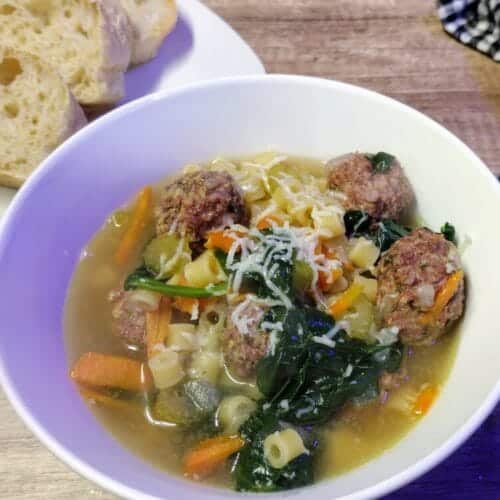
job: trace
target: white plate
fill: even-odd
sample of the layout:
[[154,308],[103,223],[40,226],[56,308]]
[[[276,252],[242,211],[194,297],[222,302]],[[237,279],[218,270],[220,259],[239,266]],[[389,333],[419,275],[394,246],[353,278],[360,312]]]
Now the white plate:
[[[164,88],[171,88],[198,81],[230,76],[264,74],[265,70],[258,57],[246,43],[226,22],[197,0],[177,0],[179,17],[175,28],[162,46],[156,58],[147,63],[132,69],[126,75],[126,96],[121,103],[125,103]],[[0,219],[17,190],[0,187]]]

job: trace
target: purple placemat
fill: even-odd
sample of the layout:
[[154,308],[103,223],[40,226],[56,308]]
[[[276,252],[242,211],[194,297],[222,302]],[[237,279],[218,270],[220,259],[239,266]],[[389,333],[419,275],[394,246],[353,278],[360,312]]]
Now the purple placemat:
[[384,497],[384,500],[405,499],[412,499],[419,500],[439,498],[446,500],[452,499],[469,500],[500,500],[500,403],[492,414],[475,434],[450,457],[434,469],[416,481],[392,494]]

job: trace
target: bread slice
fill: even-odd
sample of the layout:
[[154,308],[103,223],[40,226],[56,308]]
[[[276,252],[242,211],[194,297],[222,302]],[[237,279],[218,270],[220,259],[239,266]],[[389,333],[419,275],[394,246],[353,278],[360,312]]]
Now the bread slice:
[[175,0],[120,0],[129,17],[133,30],[132,64],[139,64],[147,61],[153,58],[157,53],[164,39],[173,29],[177,20],[177,10]]
[[0,46],[0,185],[15,187],[19,187],[44,158],[63,141],[86,123],[85,115],[58,73],[36,56],[20,51]]
[[84,105],[100,105],[114,103],[124,96],[124,73],[130,62],[132,42],[132,29],[126,13],[118,0],[0,0],[0,44],[11,46],[35,54],[51,63],[58,71],[69,86],[77,100]]

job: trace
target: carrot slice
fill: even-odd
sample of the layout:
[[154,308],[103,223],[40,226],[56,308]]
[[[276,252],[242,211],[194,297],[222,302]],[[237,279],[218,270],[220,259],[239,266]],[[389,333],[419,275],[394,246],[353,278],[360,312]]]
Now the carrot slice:
[[138,193],[137,199],[131,219],[116,250],[114,257],[115,262],[119,265],[123,265],[128,261],[132,254],[134,249],[138,243],[146,225],[151,217],[152,210],[153,192],[151,187],[147,186]]
[[70,374],[71,378],[80,384],[93,387],[104,387],[121,389],[131,391],[140,391],[153,389],[154,384],[148,366],[136,360],[124,357],[93,352],[88,352],[80,357],[73,367]]
[[437,293],[434,303],[431,309],[419,317],[419,322],[423,325],[428,325],[435,322],[440,314],[457,291],[463,279],[464,274],[462,270],[460,270],[455,272],[450,276]]
[[241,449],[245,444],[245,440],[238,436],[219,436],[217,437],[205,440],[199,443],[197,447],[189,452],[184,459],[184,473],[189,476],[206,476],[212,472],[229,457]]
[[157,310],[146,313],[146,346],[148,359],[152,357],[158,350],[158,346],[163,346],[168,335],[172,312],[169,299],[165,297],[162,297],[159,307]]
[[426,414],[434,402],[439,392],[437,387],[433,385],[425,384],[416,399],[412,410],[413,414],[419,416]]
[[353,283],[348,289],[343,292],[337,300],[330,305],[329,310],[330,314],[336,319],[338,319],[353,305],[356,300],[361,294],[363,290],[363,286],[357,283]]
[[204,246],[208,249],[218,249],[222,250],[227,253],[228,253],[234,243],[242,234],[233,231],[223,230],[219,230],[208,233],[208,239]]
[[320,271],[318,275],[318,285],[322,291],[327,291],[335,282],[338,279],[344,274],[341,268],[333,268],[330,273],[325,273],[327,272]]
[[273,227],[273,225],[276,225],[280,227],[284,225],[284,220],[279,216],[275,214],[269,214],[259,220],[256,226],[257,229],[261,231],[268,229]]

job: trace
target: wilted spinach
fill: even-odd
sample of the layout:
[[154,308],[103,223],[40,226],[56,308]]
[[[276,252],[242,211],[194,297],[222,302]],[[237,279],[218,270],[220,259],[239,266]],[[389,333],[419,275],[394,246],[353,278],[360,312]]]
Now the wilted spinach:
[[273,468],[265,459],[263,445],[265,438],[271,434],[284,428],[278,417],[269,410],[264,410],[262,406],[240,429],[240,434],[246,439],[247,443],[239,453],[234,470],[234,477],[237,491],[271,492],[304,486],[312,483],[314,479],[313,458],[315,443],[313,439],[306,440],[305,445],[309,450],[309,454],[303,454],[292,461],[282,469]]
[[379,152],[374,155],[366,155],[367,159],[369,159],[372,165],[374,173],[384,173],[388,172],[391,168],[395,158],[394,156],[388,153],[384,152]]
[[370,239],[383,251],[387,250],[397,240],[411,233],[411,228],[402,226],[390,219],[384,219],[377,221],[366,212],[357,210],[347,211],[344,215],[344,222],[346,229],[346,235],[349,237],[364,237]]
[[447,222],[441,227],[440,231],[447,240],[455,244],[456,242],[456,232],[455,227],[451,224]]
[[283,420],[298,425],[308,425],[324,423],[350,399],[359,398],[367,394],[378,394],[378,378],[383,371],[393,372],[399,368],[403,351],[399,342],[390,346],[383,346],[379,344],[368,344],[360,340],[351,338],[342,329],[331,337],[326,335],[335,327],[335,321],[328,315],[314,308],[304,307],[285,310],[281,308],[272,308],[266,315],[265,320],[269,324],[280,322],[282,329],[278,334],[273,350],[258,363],[257,370],[257,383],[261,391],[273,407],[273,412]]

